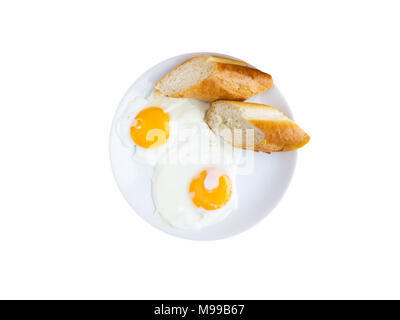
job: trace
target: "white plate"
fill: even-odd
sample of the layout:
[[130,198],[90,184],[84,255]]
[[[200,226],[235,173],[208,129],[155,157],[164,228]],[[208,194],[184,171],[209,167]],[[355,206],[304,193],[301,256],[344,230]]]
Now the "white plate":
[[[137,96],[146,97],[152,90],[155,83],[170,70],[190,57],[201,54],[206,54],[237,59],[223,54],[201,52],[185,54],[171,58],[153,67],[136,80],[124,96],[115,114],[110,135],[110,153],[112,169],[120,190],[135,212],[153,226],[172,235],[193,240],[214,240],[229,237],[244,231],[261,221],[277,204],[282,197],[289,184],[294,171],[297,155],[296,151],[270,154],[250,152],[254,155],[254,167],[250,174],[237,175],[238,208],[224,220],[217,224],[209,226],[199,230],[180,230],[167,225],[154,211],[154,207],[151,195],[151,178],[153,169],[151,167],[133,162],[131,158],[132,151],[122,145],[115,129],[116,119],[120,117],[128,102]],[[288,116],[292,117],[288,104],[276,86],[274,88],[247,100],[271,105],[280,110]]]

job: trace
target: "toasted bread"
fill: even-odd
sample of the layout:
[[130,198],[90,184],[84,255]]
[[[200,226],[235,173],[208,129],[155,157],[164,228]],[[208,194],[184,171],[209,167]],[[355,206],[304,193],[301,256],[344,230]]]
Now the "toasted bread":
[[221,136],[235,147],[257,151],[268,152],[291,151],[299,148],[307,144],[310,139],[306,132],[302,129],[293,121],[276,109],[270,106],[261,104],[243,102],[222,100],[213,102],[206,116],[206,121],[209,126],[216,134]]
[[268,74],[247,66],[247,62],[205,55],[200,55],[189,59],[184,62],[171,71],[156,83],[155,88],[166,96],[180,98],[192,98],[210,102],[223,99],[242,101],[273,87],[273,82],[272,77]]

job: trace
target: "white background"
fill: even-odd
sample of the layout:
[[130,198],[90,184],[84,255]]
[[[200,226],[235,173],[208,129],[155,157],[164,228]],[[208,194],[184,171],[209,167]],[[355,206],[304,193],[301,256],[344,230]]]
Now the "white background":
[[[400,199],[399,194],[400,82],[399,9],[396,1],[204,1],[2,1],[0,5],[0,137],[0,298],[276,298],[400,298]],[[133,212],[118,190],[110,169],[108,140],[112,117],[124,93],[137,77],[155,64],[172,56],[193,51],[215,51],[239,57],[271,74],[290,104],[296,120],[312,137],[310,143],[300,151],[295,176],[283,200],[267,218],[251,230],[229,239],[210,242],[187,241],[167,235],[149,225]]]

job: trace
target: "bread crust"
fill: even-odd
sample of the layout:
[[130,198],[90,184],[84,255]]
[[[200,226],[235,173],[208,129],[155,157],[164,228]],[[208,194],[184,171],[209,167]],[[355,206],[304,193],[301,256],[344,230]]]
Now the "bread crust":
[[[288,118],[281,120],[272,120],[250,119],[242,117],[262,131],[265,135],[263,140],[254,145],[253,151],[259,151],[268,153],[273,152],[292,151],[302,147],[309,142],[310,136],[300,127],[293,121]],[[270,106],[261,104],[235,101],[216,101],[212,103],[206,117],[207,124],[213,112],[216,112],[216,105],[219,103],[225,103],[233,105],[242,110],[246,108],[263,108],[276,111],[280,113],[278,110]],[[217,134],[219,134],[211,126],[209,127]]]
[[288,151],[292,151],[300,148],[309,142],[310,138],[306,132],[302,129],[294,122],[290,120],[268,120],[250,120],[250,122],[264,132],[265,136],[264,140],[260,143],[255,146],[255,151],[272,152]]
[[[210,102],[221,99],[242,101],[273,87],[273,82],[272,77],[268,74],[256,69],[248,67],[244,62],[216,57],[210,56],[206,56],[209,58],[206,63],[210,63],[214,64],[214,69],[207,78],[195,85],[177,94],[167,96],[178,98],[192,98]],[[155,86],[156,89],[159,89],[158,85],[165,76],[159,80]],[[198,57],[197,56],[183,62],[183,64]],[[173,69],[178,69],[182,64]]]

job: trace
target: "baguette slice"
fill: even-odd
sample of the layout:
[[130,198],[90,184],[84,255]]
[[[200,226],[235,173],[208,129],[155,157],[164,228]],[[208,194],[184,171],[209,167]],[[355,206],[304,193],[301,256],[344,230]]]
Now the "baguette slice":
[[205,55],[200,55],[187,60],[168,73],[156,83],[155,88],[167,97],[186,98],[192,98],[210,102],[221,99],[236,100],[245,100],[253,96],[273,87],[273,81],[270,75],[253,68],[248,67],[246,62]]
[[261,104],[233,101],[214,101],[206,114],[206,121],[210,128],[218,135],[223,137],[225,141],[231,144],[235,147],[257,151],[268,152],[291,151],[299,148],[307,144],[310,138],[304,130],[278,110],[270,106]]

